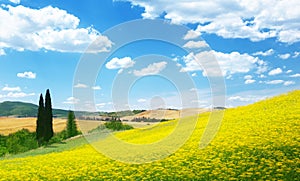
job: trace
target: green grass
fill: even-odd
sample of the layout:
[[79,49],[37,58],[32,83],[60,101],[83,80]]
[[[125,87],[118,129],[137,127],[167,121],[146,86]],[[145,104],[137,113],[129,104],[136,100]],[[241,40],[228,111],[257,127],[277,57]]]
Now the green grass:
[[51,145],[47,146],[45,146],[32,150],[26,152],[13,155],[7,155],[3,157],[0,157],[0,160],[12,159],[17,158],[21,158],[30,156],[34,156],[46,154],[56,152],[60,152],[68,150],[71,150],[87,144],[88,143],[86,139],[84,137],[80,137],[72,140],[59,143],[55,143]]

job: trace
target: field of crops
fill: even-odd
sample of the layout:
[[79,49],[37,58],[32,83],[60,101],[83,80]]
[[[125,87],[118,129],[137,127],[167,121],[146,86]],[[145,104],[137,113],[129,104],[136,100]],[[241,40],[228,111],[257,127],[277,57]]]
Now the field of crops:
[[[81,146],[72,150],[29,157],[4,160],[0,161],[0,180],[98,180],[102,179],[119,180],[208,180],[300,180],[300,91],[293,92],[247,106],[226,110],[220,129],[211,144],[203,149],[199,149],[199,142],[206,126],[210,113],[201,114],[199,118],[195,129],[191,136],[181,148],[166,158],[149,163],[135,164],[123,163],[109,158],[98,152],[90,145]],[[171,133],[176,126],[178,121],[165,122],[148,129],[137,129],[115,134],[118,138],[134,144],[151,143],[158,143],[159,139]],[[119,145],[109,145],[105,139],[94,145],[105,143],[106,147],[116,147]],[[190,124],[183,124],[180,129],[184,130]]]

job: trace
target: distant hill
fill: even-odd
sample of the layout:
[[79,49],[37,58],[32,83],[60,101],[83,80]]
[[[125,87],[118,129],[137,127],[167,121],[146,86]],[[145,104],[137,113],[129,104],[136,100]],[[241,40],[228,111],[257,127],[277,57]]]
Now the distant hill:
[[151,119],[161,120],[165,119],[170,120],[198,114],[205,112],[211,111],[211,109],[201,108],[187,108],[185,109],[180,110],[172,109],[161,109],[142,111],[134,115],[125,115],[125,116],[121,118],[121,120],[132,121],[136,119],[144,119],[142,118]]
[[35,117],[37,114],[38,106],[30,103],[19,102],[15,102],[5,101],[7,102],[0,103],[0,116],[12,116],[29,117]]
[[[0,116],[6,116],[25,117],[36,117],[37,115],[38,106],[34,104],[30,103],[18,102],[5,101],[7,102],[4,102],[0,103]],[[68,110],[57,109],[53,109],[53,116],[55,117],[62,118],[66,118],[68,113]],[[78,112],[75,114],[80,115],[88,115],[92,116],[94,115],[98,115],[98,113],[82,112]]]

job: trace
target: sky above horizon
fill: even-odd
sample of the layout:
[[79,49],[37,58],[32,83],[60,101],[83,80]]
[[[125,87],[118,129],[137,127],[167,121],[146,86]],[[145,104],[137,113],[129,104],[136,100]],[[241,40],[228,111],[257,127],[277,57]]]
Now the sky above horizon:
[[[37,104],[41,93],[45,94],[46,89],[51,89],[52,103],[55,108],[89,110],[108,111],[134,109],[177,108],[223,106],[222,97],[225,99],[224,106],[231,107],[246,105],[276,95],[300,88],[300,0],[276,1],[263,0],[251,1],[244,0],[240,1],[233,0],[225,1],[214,0],[210,1],[194,1],[184,0],[180,1],[162,0],[145,1],[139,0],[84,0],[73,1],[43,0],[0,0],[0,101],[21,101]],[[93,99],[84,99],[85,94],[91,94]],[[213,101],[213,91],[215,98],[222,101]],[[225,89],[221,86],[223,80]]]

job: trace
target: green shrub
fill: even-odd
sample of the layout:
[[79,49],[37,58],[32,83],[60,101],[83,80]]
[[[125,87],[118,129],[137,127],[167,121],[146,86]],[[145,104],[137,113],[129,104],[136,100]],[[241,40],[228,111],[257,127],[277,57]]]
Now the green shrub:
[[9,153],[13,153],[14,154],[27,151],[33,149],[37,148],[38,146],[37,142],[35,138],[35,133],[32,133],[27,130],[28,129],[23,129],[19,131],[18,131],[15,133],[8,135],[6,141],[6,148]]
[[114,131],[126,130],[133,129],[133,127],[129,125],[124,124],[119,120],[115,120],[107,122],[104,124],[107,129],[110,129]]
[[6,155],[4,154],[8,153],[6,146],[6,137],[2,135],[0,135],[0,157]]

